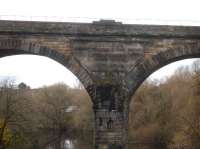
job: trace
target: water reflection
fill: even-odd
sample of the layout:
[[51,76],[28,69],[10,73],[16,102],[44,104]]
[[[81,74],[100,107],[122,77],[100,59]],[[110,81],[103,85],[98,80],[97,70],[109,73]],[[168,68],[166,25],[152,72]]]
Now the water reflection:
[[[67,140],[64,140],[61,146],[63,147],[59,148],[60,149],[93,149],[93,144],[90,142],[84,141],[79,139],[73,140],[65,139]],[[128,144],[128,149],[151,149],[148,145],[140,144],[141,145],[135,144]],[[54,147],[52,145],[47,148],[45,149],[56,149],[58,148]]]
[[[58,149],[92,149],[93,145],[91,142],[93,140],[88,141],[83,139],[84,138],[80,139],[82,138],[77,138],[72,140],[72,139],[65,138],[65,140],[61,141],[61,148]],[[52,145],[50,145],[45,149],[57,149],[56,146],[51,144]]]
[[[61,148],[59,148],[60,149],[93,149],[93,144],[92,142],[91,144],[92,140],[88,141],[80,138],[72,139],[74,140],[66,138],[64,138],[66,139],[61,142]],[[128,149],[152,149],[146,144],[128,144]],[[46,149],[59,149],[57,148],[53,145],[49,145]]]
[[74,146],[74,144],[72,140],[65,140],[64,143],[64,147],[62,148],[67,149],[75,149]]

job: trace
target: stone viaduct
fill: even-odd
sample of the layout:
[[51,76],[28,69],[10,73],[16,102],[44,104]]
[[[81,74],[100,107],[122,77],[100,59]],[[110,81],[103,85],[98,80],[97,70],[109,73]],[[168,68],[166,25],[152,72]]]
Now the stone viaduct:
[[110,20],[101,20],[101,21],[90,23],[77,23],[43,22],[13,21],[0,21],[0,57],[19,54],[31,54],[45,56],[55,60],[67,68],[81,81],[91,98],[95,115],[95,131],[94,140],[95,142],[94,149],[126,149],[128,122],[129,104],[131,98],[138,87],[150,74],[161,67],[175,61],[187,58],[191,58],[200,57],[200,27],[194,27],[139,25],[132,25],[124,24]]

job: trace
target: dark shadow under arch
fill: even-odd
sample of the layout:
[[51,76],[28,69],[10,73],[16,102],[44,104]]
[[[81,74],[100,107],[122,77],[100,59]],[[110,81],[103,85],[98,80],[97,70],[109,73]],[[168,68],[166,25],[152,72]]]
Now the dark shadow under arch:
[[86,69],[80,64],[78,60],[75,59],[72,55],[66,56],[58,51],[48,48],[49,47],[40,46],[40,44],[24,40],[18,39],[0,39],[0,58],[2,57],[15,55],[22,54],[28,54],[44,56],[52,59],[56,61],[61,64],[72,72],[81,82],[86,89],[91,83],[92,85],[92,81]]
[[[199,48],[187,47],[187,50],[186,48],[180,49],[170,49],[156,53],[156,54],[149,55],[145,58],[141,60],[139,64],[134,67],[127,75],[125,79],[127,86],[130,92],[130,96],[131,98],[133,96],[138,87],[142,84],[144,80],[154,72],[162,67],[163,67],[173,62],[185,59],[194,58],[200,58],[200,50]],[[132,98],[128,99],[130,100],[129,102],[130,104],[131,99]]]

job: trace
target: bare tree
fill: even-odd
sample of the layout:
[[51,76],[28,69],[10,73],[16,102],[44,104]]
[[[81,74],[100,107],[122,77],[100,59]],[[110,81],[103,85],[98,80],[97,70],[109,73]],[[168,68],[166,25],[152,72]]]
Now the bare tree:
[[69,98],[71,98],[71,97],[68,91],[69,89],[66,85],[62,84],[58,84],[50,87],[43,88],[38,95],[38,101],[40,105],[39,109],[41,117],[40,122],[41,129],[47,132],[50,132],[50,137],[45,145],[48,145],[53,143],[56,149],[61,149],[62,136],[66,133],[68,124],[69,124],[70,118],[69,113],[67,113],[67,110],[70,106],[70,102]]

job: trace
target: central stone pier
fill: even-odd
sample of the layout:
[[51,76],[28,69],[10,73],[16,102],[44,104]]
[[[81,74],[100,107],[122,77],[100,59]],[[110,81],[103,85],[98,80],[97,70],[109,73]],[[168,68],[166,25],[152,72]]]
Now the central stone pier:
[[95,119],[95,149],[125,149],[127,144],[127,135],[128,113],[128,109],[125,103],[127,96],[125,88],[124,90],[121,84],[104,84],[102,85],[94,85],[93,87],[93,91],[95,94],[93,97],[93,101],[95,101],[94,107]]
[[93,102],[95,117],[95,132],[94,143],[95,149],[127,149],[127,136],[128,122],[129,104],[133,95],[137,89],[146,78],[155,71],[166,65],[176,61],[188,58],[200,58],[200,27],[194,26],[142,25],[125,24],[111,20],[102,20],[91,23],[47,22],[11,21],[4,21],[0,20],[0,57],[22,54],[30,54],[48,57],[58,62],[70,70],[82,83],[85,88],[88,92]]

